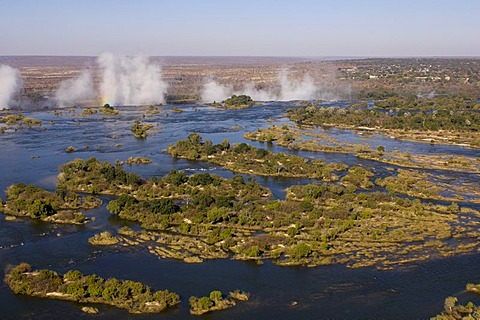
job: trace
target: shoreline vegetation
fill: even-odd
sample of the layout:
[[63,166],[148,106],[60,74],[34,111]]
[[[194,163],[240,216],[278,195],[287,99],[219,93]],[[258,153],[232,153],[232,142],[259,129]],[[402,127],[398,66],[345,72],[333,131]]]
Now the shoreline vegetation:
[[[265,129],[261,128],[254,132],[248,132],[243,135],[246,139],[255,141],[273,143],[289,149],[299,149],[314,152],[337,153],[351,153],[360,158],[390,164],[401,168],[390,168],[392,175],[384,178],[375,179],[375,185],[386,188],[388,192],[424,199],[457,202],[467,201],[473,203],[480,203],[480,190],[474,185],[464,184],[460,185],[448,180],[444,176],[423,172],[417,169],[431,169],[478,174],[480,170],[480,158],[446,155],[413,155],[396,151],[388,152],[382,145],[375,150],[366,145],[360,144],[340,144],[331,138],[327,140],[326,135],[305,130],[285,126],[281,127],[271,126]],[[315,137],[309,140],[305,137]]]
[[29,264],[25,263],[21,263],[10,270],[6,275],[4,279],[5,282],[15,294],[20,294],[38,297],[71,301],[81,303],[97,303],[109,305],[126,310],[130,313],[138,314],[145,313],[158,313],[174,306],[180,303],[180,296],[176,293],[167,290],[159,291],[154,291],[149,287],[139,282],[128,280],[119,280],[115,278],[104,279],[94,274],[90,275],[84,275],[80,272],[76,270],[71,270],[65,273],[63,276],[54,271],[46,269],[38,270],[33,270]]
[[280,127],[273,125],[268,128],[260,128],[255,132],[248,132],[244,134],[244,138],[249,140],[263,142],[274,143],[285,148],[328,153],[348,153],[353,154],[360,158],[408,168],[447,170],[476,173],[480,173],[480,158],[467,157],[455,155],[425,155],[406,153],[402,153],[395,150],[389,151],[385,147],[380,145],[375,149],[365,144],[343,143],[328,137],[328,135],[310,126],[297,126],[299,127],[285,126]]
[[396,196],[388,192],[372,191],[371,170],[352,166],[340,182],[294,185],[286,189],[286,200],[272,200],[270,191],[251,178],[246,181],[241,175],[228,179],[206,173],[199,173],[188,176],[183,172],[173,170],[167,175],[144,180],[134,173],[125,172],[122,168],[91,158],[86,160],[77,159],[60,166],[59,187],[74,192],[112,195],[118,197],[108,203],[107,210],[121,218],[139,223],[142,230],[136,231],[124,226],[115,233],[93,236],[92,243],[108,240],[118,246],[138,246],[159,257],[183,260],[188,263],[200,263],[206,259],[231,258],[238,260],[251,260],[261,264],[266,259],[283,266],[315,266],[338,263],[353,267],[373,266],[379,269],[388,269],[424,260],[479,251],[478,211],[457,204],[443,205],[428,203]]
[[398,139],[434,144],[442,144],[464,146],[474,148],[480,148],[480,114],[478,110],[478,104],[473,106],[469,100],[457,101],[453,98],[411,99],[395,97],[376,102],[372,109],[360,108],[337,108],[317,106],[313,104],[300,108],[288,110],[288,118],[300,125],[335,127],[345,129],[363,130],[380,133],[384,135]]

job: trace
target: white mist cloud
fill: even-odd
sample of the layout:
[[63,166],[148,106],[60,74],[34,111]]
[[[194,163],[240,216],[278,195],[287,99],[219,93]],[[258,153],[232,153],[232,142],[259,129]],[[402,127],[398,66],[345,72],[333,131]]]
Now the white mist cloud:
[[1,65],[0,68],[0,109],[4,108],[8,108],[9,103],[13,95],[20,87],[22,82],[21,83],[20,75],[18,70],[6,65]]
[[244,86],[242,93],[236,93],[239,94],[244,94],[250,96],[253,100],[258,101],[271,101],[278,100],[278,96],[274,92],[256,88],[254,84],[253,83],[249,83]]
[[100,67],[102,72],[100,88],[101,96],[104,103],[108,103],[112,105],[140,105],[160,103],[164,103],[167,87],[167,83],[163,81],[160,66],[149,62],[148,57],[140,56],[129,57],[123,56],[119,56],[109,53],[104,53],[98,57],[97,61]]
[[290,80],[288,77],[288,73],[286,70],[282,70],[278,76],[278,80],[280,84],[281,90],[280,95],[278,100],[284,101],[297,100],[311,100],[316,98],[317,94],[317,88],[314,83],[313,79],[306,73],[301,81]]
[[239,95],[243,94],[248,95],[254,100],[259,101],[280,101],[303,100],[311,100],[319,97],[319,89],[315,84],[311,76],[307,74],[300,80],[291,80],[287,70],[281,70],[278,76],[276,88],[270,88],[269,90],[259,89],[252,83],[248,83],[243,86],[242,90],[234,91],[232,86],[226,86],[218,83],[212,79],[208,80],[203,89],[202,96],[202,101],[205,102],[222,101],[234,94]]
[[58,89],[55,94],[55,99],[60,106],[70,105],[95,98],[95,94],[93,80],[91,73],[87,70],[84,70],[78,77],[64,81],[60,85]]
[[217,83],[214,79],[209,79],[205,84],[202,91],[201,98],[203,102],[220,102],[230,97],[233,93],[233,86],[227,86]]

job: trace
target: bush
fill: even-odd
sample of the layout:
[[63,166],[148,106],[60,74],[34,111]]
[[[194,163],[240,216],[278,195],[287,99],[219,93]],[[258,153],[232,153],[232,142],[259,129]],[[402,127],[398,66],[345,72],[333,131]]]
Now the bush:
[[188,181],[188,177],[186,175],[183,171],[177,171],[172,169],[166,176],[164,176],[162,180],[166,182],[175,186],[178,186]]
[[223,101],[224,104],[228,106],[240,107],[247,106],[253,106],[254,104],[254,102],[250,96],[245,95],[241,95],[237,96],[238,95],[232,95],[231,97]]
[[156,199],[158,200],[146,201],[142,202],[142,206],[146,209],[153,213],[158,214],[171,214],[179,211],[180,207],[176,204],[174,202],[172,199]]
[[293,259],[298,260],[306,257],[310,254],[312,250],[311,250],[310,246],[304,243],[301,243],[293,247],[289,250],[289,253]]

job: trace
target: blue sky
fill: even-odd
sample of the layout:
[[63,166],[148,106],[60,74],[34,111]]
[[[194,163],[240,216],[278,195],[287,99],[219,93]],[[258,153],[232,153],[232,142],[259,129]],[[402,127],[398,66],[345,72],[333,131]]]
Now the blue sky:
[[196,55],[285,56],[480,56],[480,0],[357,0],[314,1],[310,0],[244,0],[240,1],[232,0],[83,0],[79,1],[41,0],[0,0],[0,55],[97,55],[108,50],[118,54],[175,55]]

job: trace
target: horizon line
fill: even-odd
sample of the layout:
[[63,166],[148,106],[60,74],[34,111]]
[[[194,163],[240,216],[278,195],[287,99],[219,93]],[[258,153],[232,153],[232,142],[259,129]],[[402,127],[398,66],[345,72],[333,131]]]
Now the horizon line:
[[[376,59],[389,58],[393,59],[395,58],[399,59],[424,58],[480,58],[480,55],[403,55],[399,56],[379,55],[333,55],[317,56],[281,55],[203,55],[149,55],[140,53],[138,54],[118,54],[122,56],[134,56],[143,55],[149,57],[158,58],[162,57],[171,58],[279,58],[302,59]],[[92,58],[100,56],[98,55],[84,55],[62,54],[24,54],[10,55],[12,54],[4,55],[0,54],[0,58],[11,57],[79,57]]]

